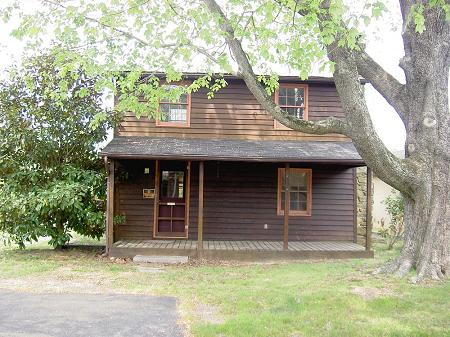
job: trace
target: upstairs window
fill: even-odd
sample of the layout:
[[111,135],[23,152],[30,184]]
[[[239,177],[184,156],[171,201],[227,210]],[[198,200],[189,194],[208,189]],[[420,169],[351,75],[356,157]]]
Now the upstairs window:
[[[290,115],[297,118],[307,120],[308,118],[307,103],[308,97],[308,86],[305,84],[280,84],[279,88],[275,93],[275,102],[281,109],[285,111]],[[274,127],[275,129],[286,130],[291,130],[288,128],[279,122],[275,120]]]
[[[190,125],[190,111],[191,95],[186,93],[182,93],[177,100],[171,100],[167,98],[161,98],[159,104],[158,114],[159,118],[156,119],[156,126],[189,127]],[[171,86],[167,89],[176,88],[176,86]]]

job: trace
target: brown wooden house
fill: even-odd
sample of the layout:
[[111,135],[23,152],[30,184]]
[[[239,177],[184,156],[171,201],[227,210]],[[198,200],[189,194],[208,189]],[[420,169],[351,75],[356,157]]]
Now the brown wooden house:
[[[354,168],[365,165],[349,138],[341,135],[310,135],[290,130],[279,123],[261,107],[242,80],[232,76],[225,76],[228,86],[217,93],[212,99],[208,99],[206,89],[187,95],[182,95],[178,102],[160,102],[160,121],[145,117],[137,118],[129,112],[114,132],[114,138],[101,152],[108,166],[107,252],[113,256],[132,256],[137,254],[200,255],[212,258],[341,257],[372,257],[369,237],[365,248],[357,244],[356,175]],[[343,117],[344,113],[332,78],[313,77],[301,82],[297,77],[280,77],[280,86],[274,95],[278,105],[299,118],[316,120],[330,116]],[[186,81],[196,78],[197,74],[185,74]]]

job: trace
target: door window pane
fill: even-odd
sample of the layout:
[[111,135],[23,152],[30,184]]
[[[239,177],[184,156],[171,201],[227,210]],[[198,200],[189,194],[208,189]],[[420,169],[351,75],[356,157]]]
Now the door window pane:
[[160,198],[184,198],[184,171],[164,171],[164,169],[161,173],[161,181]]

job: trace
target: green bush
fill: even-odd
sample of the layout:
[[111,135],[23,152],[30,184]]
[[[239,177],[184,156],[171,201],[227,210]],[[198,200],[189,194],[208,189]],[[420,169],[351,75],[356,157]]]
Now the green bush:
[[388,250],[391,250],[396,242],[403,236],[404,232],[404,198],[398,193],[393,193],[392,195],[386,198],[383,202],[386,206],[386,209],[389,215],[390,219],[390,225],[387,226],[383,220],[381,222],[381,227],[379,231],[380,236],[381,236],[387,240]]
[[102,162],[97,153],[98,144],[106,140],[108,130],[115,122],[113,114],[103,109],[102,94],[96,90],[95,79],[75,69],[70,72],[55,68],[52,55],[28,60],[23,68],[9,68],[9,77],[0,83],[0,232],[6,233],[6,240],[24,247],[25,243],[36,241],[41,237],[50,237],[50,245],[61,246],[69,241],[71,231],[94,238],[100,238],[104,231],[105,170]]

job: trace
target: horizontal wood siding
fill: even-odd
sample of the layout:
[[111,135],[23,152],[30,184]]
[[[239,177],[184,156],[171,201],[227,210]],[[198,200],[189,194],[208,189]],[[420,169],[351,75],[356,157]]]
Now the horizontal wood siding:
[[[154,188],[155,176],[155,161],[149,161],[129,160],[131,161],[118,161],[119,170],[116,174],[116,190],[118,193],[118,202],[116,205],[115,215],[121,215],[125,216],[125,223],[121,224],[115,226],[116,234],[116,238],[121,239],[152,239],[153,225],[154,199],[143,199],[143,188]],[[150,169],[150,174],[144,174],[144,170],[146,167]]]
[[[191,102],[190,127],[166,127],[156,126],[155,121],[148,117],[137,118],[131,113],[127,114],[121,124],[116,130],[115,134],[122,136],[159,136],[163,137],[224,138],[255,139],[308,140],[349,140],[345,137],[338,135],[310,135],[288,130],[274,130],[274,118],[265,111],[245,85],[241,82],[233,82],[217,93],[213,99],[208,99],[205,88],[192,94]],[[335,86],[328,84],[309,84],[308,114],[311,120],[323,119],[330,116],[343,117],[344,113]]]
[[[281,240],[283,236],[283,216],[277,216],[277,168],[282,166],[270,163],[253,163],[205,162],[205,171],[204,240]],[[289,221],[289,240],[296,241],[353,241],[354,235],[353,212],[354,212],[353,175],[352,169],[335,166],[299,166],[294,165],[291,167],[312,167],[312,216],[290,216]],[[191,215],[190,238],[195,239],[196,235],[198,188],[198,168],[194,165],[191,178]],[[267,229],[263,229],[265,224],[269,225]]]
[[[205,162],[204,214],[204,240],[281,240],[283,236],[283,216],[277,216],[277,168],[284,166],[270,163]],[[289,241],[354,241],[354,183],[352,170],[341,166],[306,166],[292,165],[292,167],[312,167],[312,216],[291,216],[289,220]],[[153,199],[142,199],[142,188],[154,188],[154,162],[124,161],[126,167],[132,172],[127,181],[119,181],[119,190],[120,214],[126,215],[126,223],[118,226],[118,239],[151,239],[153,222]],[[197,236],[198,206],[198,162],[192,162],[189,238],[195,240]],[[150,175],[144,175],[144,167],[150,167]],[[269,225],[267,229],[263,229],[265,224]]]

